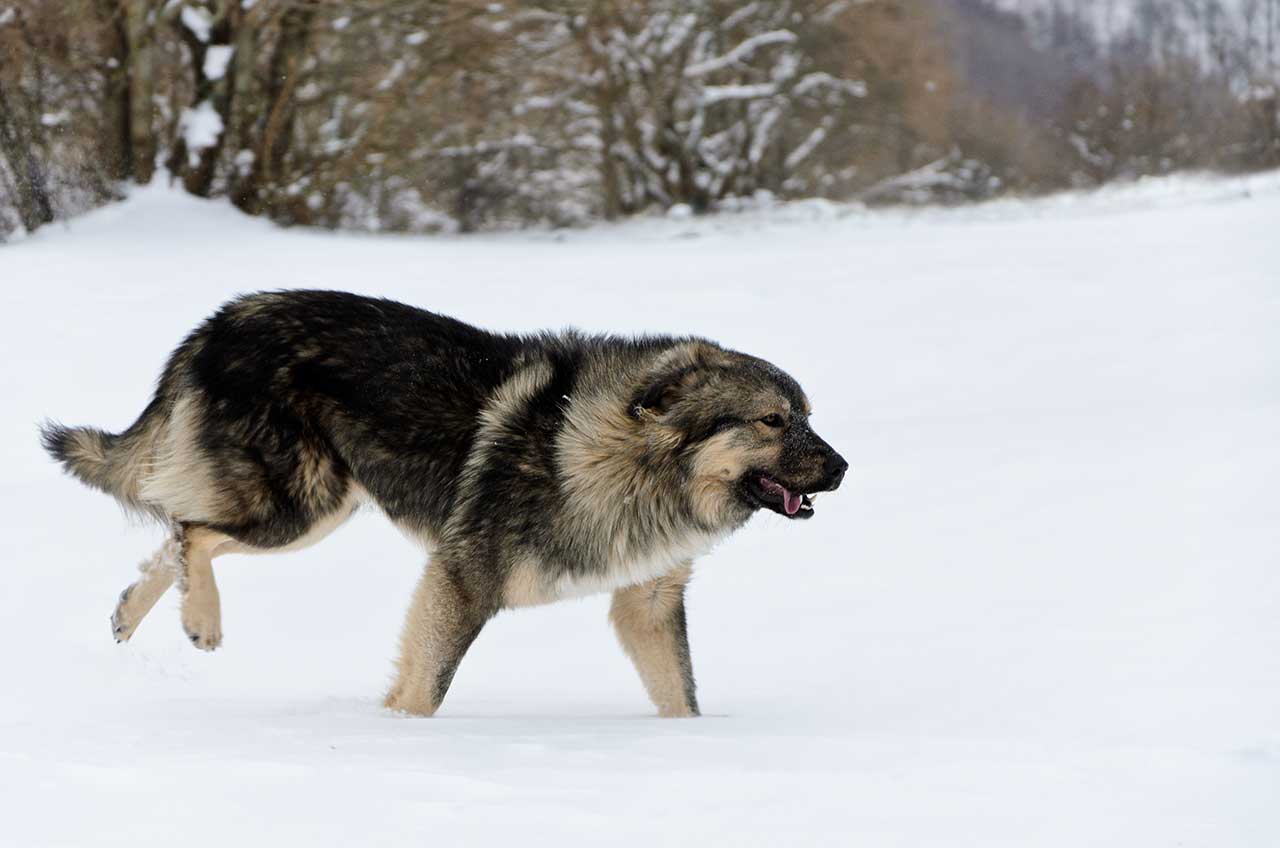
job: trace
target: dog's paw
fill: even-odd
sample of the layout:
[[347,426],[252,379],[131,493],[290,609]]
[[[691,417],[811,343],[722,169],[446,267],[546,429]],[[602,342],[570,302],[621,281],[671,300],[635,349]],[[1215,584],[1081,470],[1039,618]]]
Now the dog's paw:
[[384,707],[395,712],[424,717],[429,717],[435,714],[438,705],[431,703],[430,699],[414,697],[407,694],[403,688],[398,685],[384,698]]
[[184,631],[194,646],[205,651],[213,651],[222,643],[222,634],[219,610],[216,601],[211,604],[192,597],[189,593],[182,606],[181,620]]
[[692,718],[700,716],[699,710],[689,708],[686,704],[659,705],[658,716],[661,718]]
[[116,606],[110,618],[114,638],[117,643],[122,643],[129,640],[137,626],[138,622],[130,613],[128,606],[128,602],[133,586],[131,585],[121,592]]
[[195,647],[205,651],[213,651],[221,645],[222,635],[219,624],[215,621],[195,623],[184,621],[183,626],[187,636]]

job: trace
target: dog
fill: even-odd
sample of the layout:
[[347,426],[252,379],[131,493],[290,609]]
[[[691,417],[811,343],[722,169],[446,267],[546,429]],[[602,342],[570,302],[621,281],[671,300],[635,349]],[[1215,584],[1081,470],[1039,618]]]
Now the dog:
[[435,714],[468,647],[496,612],[591,593],[612,592],[611,623],[662,717],[699,714],[687,637],[684,596],[693,561],[762,509],[796,520],[812,517],[814,495],[838,488],[849,465],[809,427],[810,403],[795,380],[769,362],[693,337],[615,337],[566,332],[522,336],[497,334],[397,302],[329,291],[281,291],[245,295],[226,304],[187,337],[169,358],[152,401],[122,434],[45,423],[43,447],[76,478],[172,528],[165,545],[141,566],[141,577],[122,592],[111,620],[116,641],[125,642],[174,581],[181,592],[181,623],[194,646],[213,651],[222,641],[219,596],[211,561],[225,553],[293,550],[313,544],[342,524],[362,502],[371,502],[431,552],[403,627],[395,681],[384,700],[389,709],[419,715]]

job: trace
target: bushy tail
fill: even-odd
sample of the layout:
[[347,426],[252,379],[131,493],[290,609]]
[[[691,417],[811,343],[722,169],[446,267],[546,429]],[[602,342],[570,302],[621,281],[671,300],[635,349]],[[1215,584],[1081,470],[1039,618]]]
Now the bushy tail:
[[113,434],[89,427],[67,427],[50,421],[41,427],[41,439],[44,449],[70,473],[89,486],[110,494],[127,507],[143,510],[148,509],[139,498],[140,485],[154,454],[154,435],[160,422],[153,405],[125,433]]

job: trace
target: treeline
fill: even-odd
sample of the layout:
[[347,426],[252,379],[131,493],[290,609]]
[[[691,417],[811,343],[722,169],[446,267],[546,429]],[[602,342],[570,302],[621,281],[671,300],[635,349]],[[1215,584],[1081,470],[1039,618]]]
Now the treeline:
[[168,178],[198,196],[225,196],[240,209],[285,223],[338,228],[420,231],[573,224],[684,204],[699,212],[760,194],[889,202],[956,201],[1011,191],[1035,192],[1185,168],[1251,169],[1280,165],[1277,95],[1277,0],[1139,0],[1121,24],[1087,17],[1061,0],[1033,18],[1000,12],[984,0],[549,0],[515,3],[415,0],[0,0],[0,232],[34,228],[118,197],[126,184]]
[[[985,0],[946,0],[954,64],[967,78],[966,96],[990,121],[961,140],[961,147],[1030,190],[1096,185],[1112,180],[1194,169],[1229,171],[1255,170],[1280,166],[1280,0],[1049,0],[1030,19],[992,9]],[[1023,144],[1010,143],[1015,134]]]

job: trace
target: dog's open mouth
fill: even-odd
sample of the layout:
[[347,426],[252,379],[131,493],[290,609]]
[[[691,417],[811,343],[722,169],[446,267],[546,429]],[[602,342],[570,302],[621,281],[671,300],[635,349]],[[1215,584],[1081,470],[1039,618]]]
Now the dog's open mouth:
[[793,491],[777,480],[765,474],[756,472],[750,475],[747,480],[746,489],[756,504],[791,519],[807,519],[813,516],[813,503],[810,495],[800,492]]

